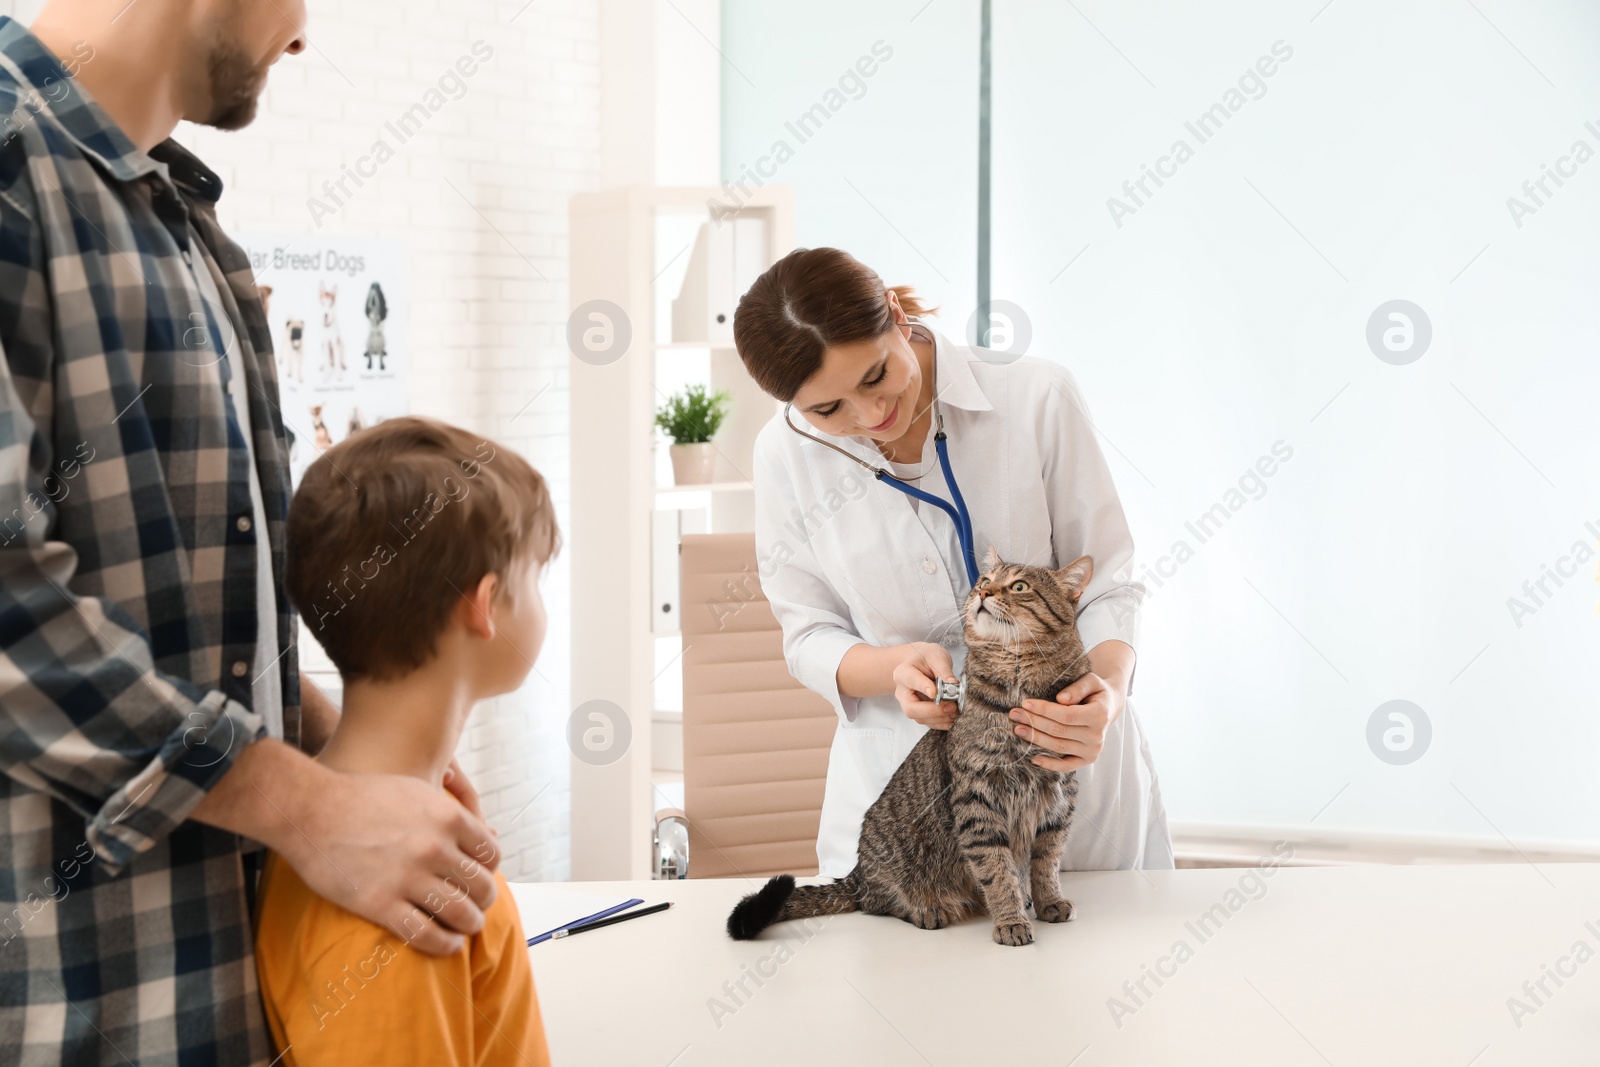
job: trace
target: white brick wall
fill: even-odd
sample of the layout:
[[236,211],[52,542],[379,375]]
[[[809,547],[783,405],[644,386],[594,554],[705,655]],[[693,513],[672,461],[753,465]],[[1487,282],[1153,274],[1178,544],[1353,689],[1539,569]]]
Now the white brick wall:
[[[568,196],[599,183],[599,0],[342,0],[311,3],[310,50],[276,64],[256,122],[236,134],[184,126],[177,136],[220,175],[225,187],[219,215],[230,232],[282,231],[384,237],[408,248],[412,350],[411,409],[473,428],[521,451],[550,481],[564,530],[570,501],[565,342]],[[507,855],[502,869],[512,880],[564,879],[569,871],[569,753],[564,736],[569,703],[569,581],[564,559],[544,579],[552,628],[535,670],[522,690],[478,707],[458,752],[478,788]],[[489,43],[494,55],[466,80],[466,95],[447,103],[318,231],[306,201],[372,147],[385,122],[395,122],[477,39]],[[0,9],[27,21],[38,3],[0,1]]]

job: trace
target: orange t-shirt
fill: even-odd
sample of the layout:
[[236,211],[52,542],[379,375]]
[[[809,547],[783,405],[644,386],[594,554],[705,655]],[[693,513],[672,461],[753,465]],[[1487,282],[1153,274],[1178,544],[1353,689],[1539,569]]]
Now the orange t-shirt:
[[285,1067],[352,1064],[417,1063],[440,1067],[549,1067],[549,1056],[520,917],[504,878],[496,871],[497,897],[485,914],[486,924],[458,953],[441,958],[420,954],[397,935],[315,895],[281,857],[269,853],[260,882],[256,944],[257,971],[267,1018]]

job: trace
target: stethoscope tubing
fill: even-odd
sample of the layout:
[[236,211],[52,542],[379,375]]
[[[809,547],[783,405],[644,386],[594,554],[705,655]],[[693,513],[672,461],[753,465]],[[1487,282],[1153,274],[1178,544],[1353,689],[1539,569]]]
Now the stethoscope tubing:
[[975,555],[975,538],[973,524],[949,460],[946,436],[941,428],[936,435],[936,446],[942,470],[955,507],[960,517],[957,523],[957,531],[963,552],[970,585],[976,585],[979,576]]
[[974,536],[971,521],[949,462],[946,436],[941,429],[936,436],[935,444],[947,485],[951,491],[953,502],[948,502],[930,493],[910,485],[884,470],[865,463],[861,464],[874,472],[877,479],[888,483],[902,492],[934,506],[945,512],[951,519],[955,526],[970,584],[975,585],[979,577],[974,548]]

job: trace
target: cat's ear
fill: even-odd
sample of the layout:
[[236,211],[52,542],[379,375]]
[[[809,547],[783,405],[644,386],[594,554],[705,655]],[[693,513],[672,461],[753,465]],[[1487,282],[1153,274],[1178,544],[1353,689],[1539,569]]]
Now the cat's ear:
[[1093,562],[1090,556],[1082,556],[1060,569],[1052,572],[1060,586],[1075,603],[1079,599],[1091,578],[1093,573]]
[[989,573],[1000,567],[1003,563],[994,545],[992,543],[988,545],[987,552],[983,560],[982,569],[983,573]]

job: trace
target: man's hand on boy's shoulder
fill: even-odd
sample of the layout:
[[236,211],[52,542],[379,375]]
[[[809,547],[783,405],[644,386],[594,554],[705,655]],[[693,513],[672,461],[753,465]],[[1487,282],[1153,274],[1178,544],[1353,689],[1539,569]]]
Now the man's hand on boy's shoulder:
[[[315,893],[389,930],[429,956],[457,952],[484,924],[484,912],[497,896],[494,872],[501,860],[496,835],[473,810],[420,779],[388,775],[347,775],[330,771],[324,794],[307,808],[296,845],[278,849]],[[464,785],[465,779],[456,767],[455,783]]]
[[[497,838],[486,822],[453,796],[420,778],[392,775],[347,774],[328,768],[281,741],[264,737],[249,744],[188,814],[193,819],[261,841],[281,855],[314,892],[376,924],[387,927],[418,950],[431,955],[450,955],[484,926],[484,911],[496,897],[494,873],[501,859]],[[456,768],[457,785],[465,779]]]
[[[480,819],[484,818],[479,795],[462,769],[457,758],[453,758],[446,770],[442,784],[459,802]],[[497,834],[496,830],[490,825],[490,834]]]

